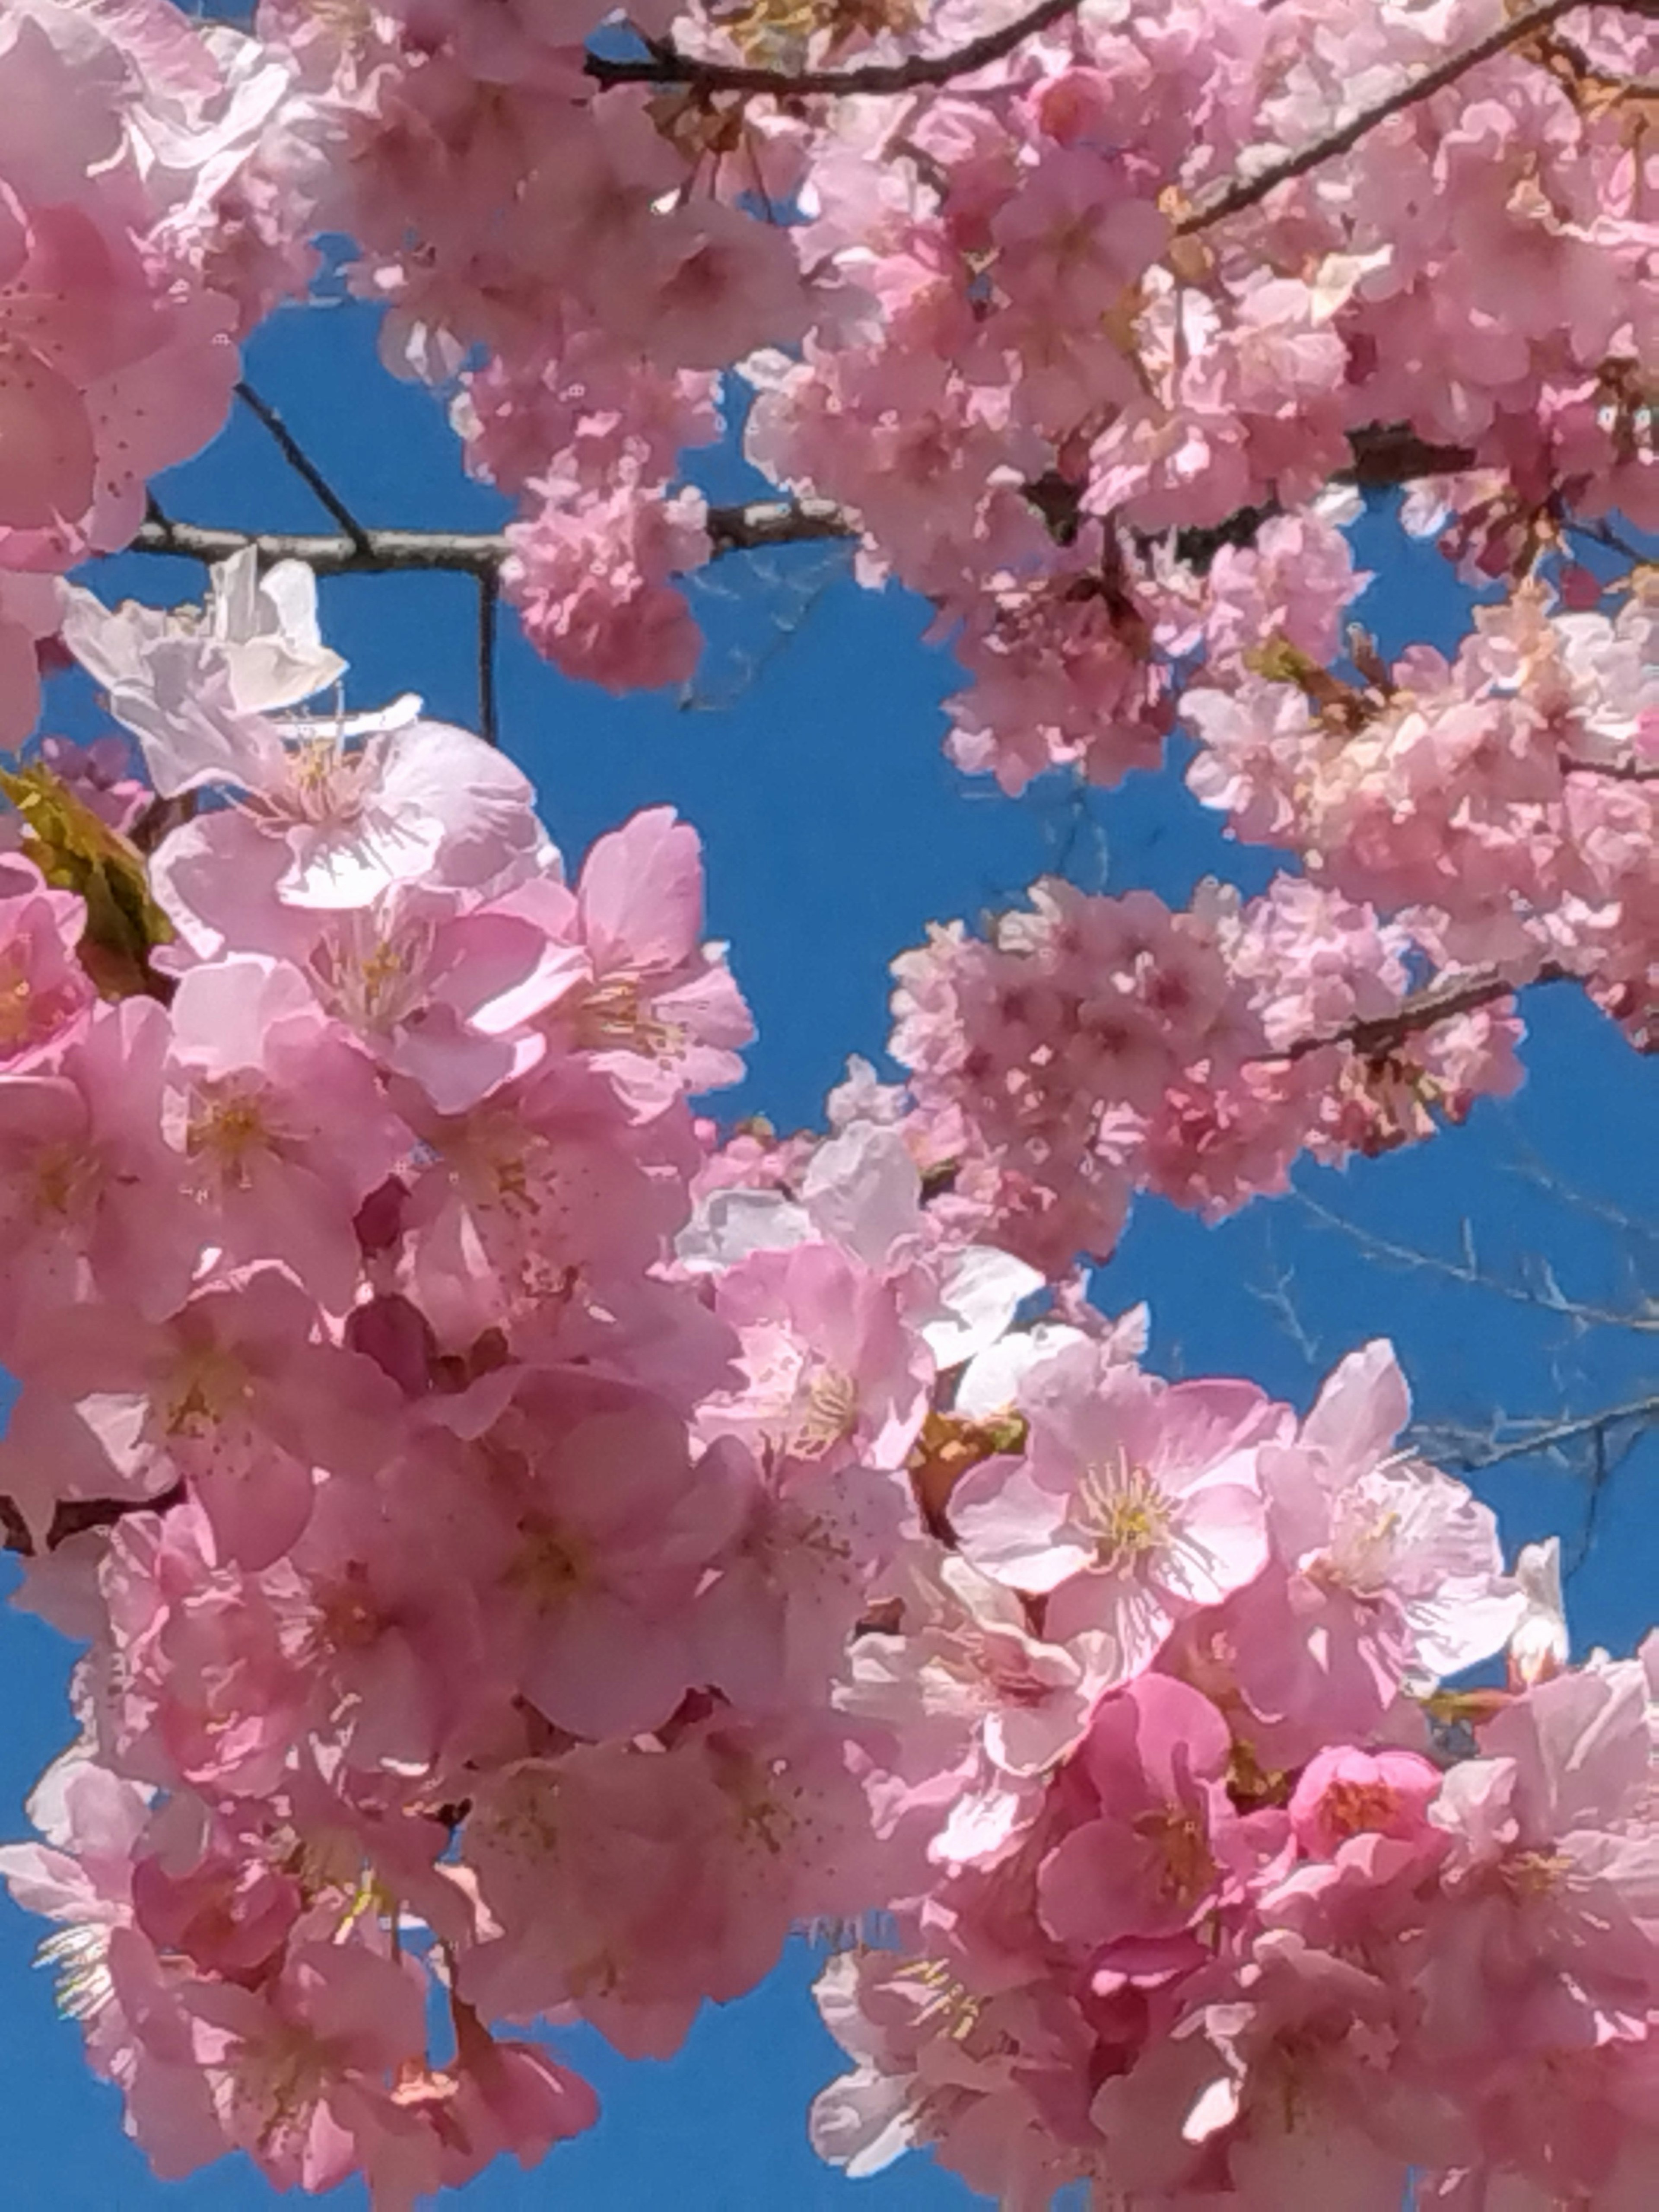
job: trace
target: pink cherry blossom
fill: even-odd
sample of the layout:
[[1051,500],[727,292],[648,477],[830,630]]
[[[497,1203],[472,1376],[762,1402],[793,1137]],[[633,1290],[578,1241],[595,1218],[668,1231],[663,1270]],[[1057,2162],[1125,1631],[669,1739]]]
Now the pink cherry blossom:
[[1110,1648],[1112,1679],[1126,1682],[1149,1662],[1184,1613],[1213,1604],[1256,1576],[1267,1559],[1267,1534],[1258,1471],[1258,1448],[1273,1430],[1274,1410],[1248,1387],[1205,1383],[1163,1388],[1139,1376],[1108,1370],[1091,1393],[1034,1416],[1027,1455],[1020,1463],[992,1461],[969,1474],[951,1497],[951,1516],[968,1559],[999,1581],[1044,1599],[1045,1632],[1056,1642],[1098,1634]]

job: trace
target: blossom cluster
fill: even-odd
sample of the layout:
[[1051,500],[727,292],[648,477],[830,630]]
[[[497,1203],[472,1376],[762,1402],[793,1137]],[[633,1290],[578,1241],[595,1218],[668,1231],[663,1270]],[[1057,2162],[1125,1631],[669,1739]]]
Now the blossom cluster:
[[[736,1075],[749,1018],[721,956],[700,943],[701,871],[694,833],[659,809],[598,842],[572,884],[507,758],[406,702],[354,721],[287,713],[340,672],[318,636],[308,571],[255,572],[251,552],[219,574],[204,620],[114,609],[72,587],[64,631],[142,749],[155,793],[181,812],[150,859],[147,937],[118,987],[95,988],[88,902],[46,880],[57,859],[40,793],[100,825],[106,854],[139,860],[79,793],[112,790],[107,762],[58,744],[35,778],[0,889],[6,1016],[0,1079],[1,1356],[21,1385],[0,1456],[10,1540],[30,1555],[23,1600],[90,1643],[74,1687],[82,1736],[36,1796],[43,1840],[0,1860],[17,1896],[63,1923],[50,1948],[95,2065],[123,2088],[131,2129],[164,2174],[245,2148],[277,2184],[319,2188],[362,2169],[384,2207],[465,2179],[505,2148],[528,2160],[592,2119],[592,2095],[539,2045],[490,2032],[495,2020],[589,2018],[631,2053],[672,2051],[702,2001],[735,1996],[766,1973],[799,1921],[858,1914],[884,1890],[860,1779],[860,1735],[831,1692],[866,1594],[912,1512],[905,1462],[938,1375],[993,1342],[1041,1279],[1018,1261],[931,1236],[903,1139],[874,1126],[826,1146],[773,1218],[692,1194],[702,1150],[685,1097]],[[448,1998],[453,2050],[428,2051],[425,1990],[434,1978]]]
[[[674,504],[684,453],[719,434],[721,370],[749,390],[744,452],[773,483],[842,505],[866,581],[893,576],[935,602],[971,682],[952,706],[955,757],[1013,788],[1056,763],[1108,782],[1158,759],[1202,557],[1189,539],[1261,503],[1304,514],[1335,473],[1383,483],[1453,468],[1454,507],[1494,573],[1525,574],[1539,518],[1655,521],[1655,249],[1641,102],[1659,47],[1641,9],[1576,9],[1571,27],[1505,40],[1498,0],[1463,0],[1436,11],[1348,0],[1217,0],[1066,12],[974,67],[920,72],[1018,20],[974,0],[928,11],[635,5],[628,28],[683,64],[658,84],[590,66],[599,9],[404,0],[348,11],[264,0],[259,33],[293,83],[250,176],[360,246],[353,282],[386,307],[388,362],[451,391],[471,465],[524,502],[508,583],[538,646],[565,669],[617,688],[673,681],[696,660],[696,626],[672,579],[704,556]],[[791,71],[890,66],[890,88],[792,96]],[[1419,95],[1419,81],[1491,42],[1492,50]],[[1349,143],[1355,112],[1386,109]]]
[[[1055,12],[1023,37],[990,8],[641,4],[602,27],[595,0],[263,0],[252,31],[198,23],[164,0],[0,4],[0,742],[34,728],[42,669],[73,659],[132,739],[45,740],[0,785],[0,1351],[20,1390],[0,1450],[0,1531],[26,1561],[21,1601],[79,1639],[73,1742],[33,1799],[39,1841],[0,1852],[131,2131],[167,2176],[240,2148],[281,2188],[362,2177],[386,2212],[587,2128],[596,2100],[538,2029],[590,2022],[629,2055],[672,2054],[700,2008],[753,1987],[799,1926],[859,1928],[822,1990],[854,2069],[817,2106],[818,2148],[855,2173],[921,2143],[1017,2212],[1079,2183],[1105,2206],[1636,2207],[1655,2166],[1657,1656],[1571,1667],[1551,1558],[1504,1564],[1486,1509],[1399,1443],[1409,1407],[1386,1346],[1345,1361],[1304,1419],[1242,1381],[1163,1382],[1145,1368],[1146,1316],[1105,1320],[1072,1271],[1109,1253],[1138,1191],[1218,1215],[1320,1160],[1409,1142],[1517,1080],[1516,988],[1573,975],[1645,1047],[1659,1024],[1653,576],[1622,533],[1655,526],[1652,9],[1584,6],[1522,35],[1498,0],[1168,0]],[[521,502],[498,577],[534,644],[563,670],[619,690],[684,679],[699,643],[678,578],[735,539],[681,471],[744,406],[744,452],[775,487],[836,504],[864,580],[924,594],[965,672],[950,749],[1012,792],[1055,765],[1110,784],[1194,733],[1193,793],[1298,866],[1253,899],[1206,883],[1185,908],[1044,882],[982,940],[952,925],[897,963],[896,1087],[855,1066],[818,1137],[720,1133],[691,1101],[738,1077],[750,1021],[721,948],[704,944],[698,842],[666,808],[636,815],[568,874],[511,761],[405,697],[371,714],[304,711],[339,682],[307,568],[238,554],[198,613],[109,606],[64,573],[139,530],[148,478],[214,434],[253,325],[308,283],[321,235],[345,234],[390,366],[445,391],[471,467]],[[1355,487],[1412,482],[1404,519],[1496,596],[1453,659],[1353,632]],[[1505,1654],[1502,1686],[1445,1686]]]
[[1032,887],[1029,908],[999,915],[987,939],[951,923],[896,961],[892,1051],[907,1073],[897,1103],[921,1154],[950,1186],[939,1210],[980,1226],[1056,1277],[1078,1254],[1109,1257],[1136,1191],[1151,1191],[1214,1220],[1257,1194],[1282,1191],[1303,1153],[1328,1163],[1391,1149],[1465,1116],[1478,1097],[1513,1089],[1522,1026],[1510,998],[1480,978],[1460,1005],[1458,964],[1448,959],[1436,986],[1449,1003],[1437,1020],[1399,1023],[1422,947],[1407,929],[1308,876],[1281,875],[1255,900],[1209,881],[1177,912],[1151,892],[1092,896],[1054,878]]
[[[1542,1547],[1505,1583],[1489,1516],[1460,1486],[1394,1447],[1407,1399],[1389,1347],[1374,1344],[1340,1365],[1303,1421],[1242,1382],[1159,1383],[1078,1332],[1059,1329],[969,1364],[958,1401],[1017,1432],[955,1481],[942,1515],[955,1547],[903,1561],[881,1622],[853,1646],[853,1703],[895,1729],[897,1801],[933,1822],[927,1890],[896,1905],[890,1942],[835,1959],[819,1984],[823,2015],[854,2063],[814,2108],[819,2150],[858,2176],[922,2143],[988,2198],[1034,2212],[1079,2182],[1096,2206],[1343,2207],[1637,2204],[1651,2185],[1653,2027],[1656,2017],[1655,1769],[1659,1650],[1565,1672],[1554,1550]],[[1432,1685],[1505,1644],[1507,1686],[1449,1698]]]
[[1649,858],[1659,824],[1659,569],[1638,570],[1613,612],[1566,607],[1541,585],[1524,585],[1497,605],[1474,609],[1474,628],[1451,661],[1424,645],[1346,684],[1291,641],[1271,639],[1227,684],[1194,687],[1184,703],[1203,746],[1188,775],[1195,794],[1226,814],[1237,835],[1297,851],[1313,878],[1399,914],[1434,964],[1495,965],[1520,982],[1549,969],[1579,977],[1645,1049],[1656,1037],[1659,921]]
[[[175,2176],[240,2148],[282,2188],[365,2176],[378,2212],[398,2212],[509,2152],[528,2164],[594,2120],[595,2097],[535,2028],[590,2022],[628,2056],[671,2055],[701,2008],[753,1987],[798,1927],[883,1928],[899,1948],[844,1951],[824,1976],[825,2015],[857,2063],[817,2106],[819,2148],[856,2172],[921,2143],[1012,2207],[1080,2179],[1152,2207],[1198,2190],[1264,2211],[1335,2160],[1366,2207],[1425,2173],[1453,2203],[1566,2155],[1587,2187],[1647,2156],[1640,2126],[1597,2127],[1641,2075],[1656,1990],[1646,1960],[1654,1838],[1644,1664],[1571,1670],[1549,1559],[1505,1567],[1488,1510],[1395,1443],[1409,1408],[1387,1346],[1354,1354],[1303,1419],[1242,1381],[1164,1382],[1144,1368],[1145,1312],[1109,1322],[933,1174],[915,1106],[855,1068],[818,1139],[720,1138],[687,1100],[736,1076],[750,1021],[721,951],[702,944],[696,839],[665,809],[599,840],[572,883],[507,758],[405,700],[367,716],[295,713],[342,671],[319,636],[309,571],[222,568],[199,617],[66,594],[63,635],[138,744],[167,824],[147,862],[122,833],[138,801],[108,751],[64,744],[15,778],[22,829],[0,866],[0,1355],[21,1386],[0,1455],[0,1512],[26,1564],[21,1601],[86,1643],[72,1685],[78,1735],[32,1800],[40,1841],[0,1849],[13,1896],[56,1924],[42,1954],[156,2171]],[[1357,909],[1305,884],[1192,932],[1148,903],[1048,900],[1030,925],[1057,961],[1132,977],[1169,1029],[1243,1030],[1226,994],[1278,975],[1279,1000],[1240,1000],[1265,1036],[1394,1000],[1400,950]],[[1571,2111],[1569,2151],[1510,2128],[1536,2073]],[[1297,972],[1274,939],[1310,934],[1291,900],[1315,902],[1342,957]],[[1174,1154],[1152,1072],[1124,1105],[1148,1158]],[[1441,1683],[1507,1649],[1508,1689],[1449,1695]],[[99,855],[98,898],[58,884],[70,853]]]
[[237,373],[236,334],[279,293],[309,276],[304,240],[282,235],[275,210],[262,231],[247,197],[268,198],[263,180],[241,181],[289,91],[291,70],[282,57],[242,33],[201,23],[163,0],[105,10],[64,0],[28,0],[0,15],[0,743],[15,747],[31,733],[40,709],[38,660],[58,628],[54,577],[88,555],[125,545],[143,518],[147,478],[196,452],[220,427]]

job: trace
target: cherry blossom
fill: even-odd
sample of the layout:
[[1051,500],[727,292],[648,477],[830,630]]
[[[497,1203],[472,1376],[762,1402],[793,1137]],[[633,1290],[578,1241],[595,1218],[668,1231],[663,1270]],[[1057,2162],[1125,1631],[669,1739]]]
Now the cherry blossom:
[[[854,2177],[918,2147],[1015,2212],[1081,2187],[1097,2205],[1501,2211],[1645,2204],[1659,2144],[1656,1644],[1573,1660],[1553,1540],[1506,1560],[1492,1509],[1404,1443],[1411,1401],[1390,1346],[1364,1345],[1297,1410],[1242,1380],[1154,1373],[1146,1307],[1108,1317],[1088,1282],[1142,1203],[1219,1218],[1325,1164],[1426,1140],[1520,1081],[1521,991],[1571,981],[1647,1051],[1659,1036],[1654,793],[1655,252],[1641,106],[1659,62],[1650,10],[1185,0],[1162,11],[637,8],[602,27],[596,7],[264,3],[244,29],[145,0],[112,9],[27,0],[0,20],[0,740],[28,750],[0,781],[0,1348],[19,1389],[0,1453],[0,1529],[24,1560],[20,1601],[78,1638],[74,1735],[0,1863],[132,2135],[164,2176],[242,2150],[277,2190],[362,2182],[387,2212],[580,2134],[598,2110],[556,2042],[574,2021],[655,2058],[770,1972],[794,1929],[838,1930],[819,1998],[850,2069],[814,2107],[817,2148]],[[508,753],[404,697],[359,705],[320,625],[317,571],[398,566],[396,530],[259,539],[168,522],[148,481],[216,434],[261,318],[309,289],[331,236],[392,370],[441,394],[468,468],[518,503],[503,538],[447,553],[565,674],[622,691],[690,681],[702,644],[684,577],[772,536],[845,536],[856,582],[920,594],[961,673],[944,686],[951,758],[1012,793],[1052,771],[1109,786],[1182,755],[1188,793],[1275,870],[1164,898],[1058,879],[898,955],[890,1076],[854,1062],[815,1129],[722,1128],[703,1097],[738,1079],[754,1026],[724,945],[708,941],[696,831],[651,805],[565,865]],[[1347,532],[1402,486],[1398,522],[1482,593],[1465,638],[1382,650]],[[69,570],[136,539],[147,550],[220,550],[200,610],[118,605]],[[719,508],[687,459],[727,427],[778,501]],[[45,679],[76,663],[115,726],[81,744],[38,726]]]

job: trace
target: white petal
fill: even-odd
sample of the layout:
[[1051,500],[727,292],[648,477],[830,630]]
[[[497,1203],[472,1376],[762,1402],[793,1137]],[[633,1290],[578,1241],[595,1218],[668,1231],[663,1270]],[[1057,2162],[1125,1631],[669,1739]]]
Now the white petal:
[[969,1362],[996,1343],[1007,1330],[1021,1302],[1041,1288],[1045,1279],[1039,1271],[1010,1255],[991,1247],[972,1245],[956,1255],[939,1286],[939,1314],[921,1324],[921,1334],[941,1370]]
[[800,1194],[822,1230],[872,1267],[883,1266],[896,1240],[918,1230],[921,1216],[921,1175],[901,1134],[891,1127],[862,1121],[850,1125],[843,1133],[819,1146],[803,1178]]
[[755,1251],[787,1249],[814,1237],[813,1219],[804,1209],[775,1192],[735,1188],[715,1191],[702,1201],[676,1241],[676,1254],[683,1266],[695,1273],[724,1272]]
[[1013,1408],[1019,1403],[1023,1382],[1032,1370],[1065,1350],[1088,1342],[1083,1332],[1067,1324],[1043,1322],[1029,1330],[1005,1335],[971,1358],[957,1384],[953,1410],[971,1419],[983,1419]]

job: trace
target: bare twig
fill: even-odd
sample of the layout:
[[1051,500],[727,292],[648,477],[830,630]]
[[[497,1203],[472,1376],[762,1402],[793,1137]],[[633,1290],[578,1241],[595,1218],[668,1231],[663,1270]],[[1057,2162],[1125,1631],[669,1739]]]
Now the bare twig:
[[1464,1471],[1477,1471],[1527,1457],[1559,1451],[1564,1445],[1601,1438],[1605,1442],[1616,1431],[1631,1426],[1639,1433],[1659,1425],[1659,1395],[1652,1395],[1586,1415],[1524,1422],[1512,1421],[1501,1425],[1527,1430],[1525,1434],[1503,1443],[1449,1444],[1449,1439],[1471,1433],[1428,1425],[1419,1433],[1435,1439],[1437,1454]]
[[478,697],[479,733],[491,745],[499,744],[495,678],[495,634],[500,583],[495,571],[480,572],[477,577],[478,623]]
[[1645,556],[1601,518],[1594,518],[1585,520],[1567,518],[1565,526],[1572,533],[1583,536],[1637,564],[1651,556]]
[[1316,1370],[1320,1364],[1320,1345],[1304,1322],[1294,1298],[1295,1271],[1279,1258],[1273,1233],[1271,1214],[1262,1215],[1264,1248],[1270,1274],[1265,1285],[1245,1282],[1246,1291],[1271,1311],[1308,1366]]
[[805,97],[896,94],[948,83],[1002,60],[1027,39],[1036,36],[1074,13],[1079,0],[1040,0],[1040,3],[1001,27],[943,54],[911,56],[900,62],[860,64],[845,68],[791,71],[756,65],[727,63],[684,54],[665,43],[652,42],[647,55],[624,59],[586,54],[585,73],[605,88],[627,84],[683,85],[706,93],[768,94],[787,100]]
[[1659,1334],[1659,1310],[1621,1310],[1568,1297],[1553,1285],[1549,1294],[1486,1273],[1468,1260],[1453,1261],[1382,1237],[1327,1207],[1297,1188],[1289,1195],[1320,1224],[1340,1232],[1369,1256],[1494,1294],[1536,1311],[1554,1313],[1581,1325],[1614,1328],[1638,1334]]
[[1513,1162],[1504,1164],[1503,1171],[1524,1180],[1552,1200],[1624,1236],[1650,1244],[1659,1244],[1659,1222],[1644,1222],[1623,1207],[1603,1199],[1559,1176],[1529,1145],[1512,1137],[1517,1157]]
[[1213,200],[1194,210],[1175,227],[1177,237],[1194,234],[1258,203],[1278,187],[1347,152],[1381,124],[1395,114],[1449,87],[1471,70],[1540,32],[1585,0],[1540,0],[1539,3],[1509,19],[1486,35],[1362,110],[1349,123],[1250,177],[1238,179]]
[[360,550],[367,545],[368,534],[298,443],[279,414],[245,380],[236,384],[236,395],[271,437],[290,466],[313,492],[325,510]]

